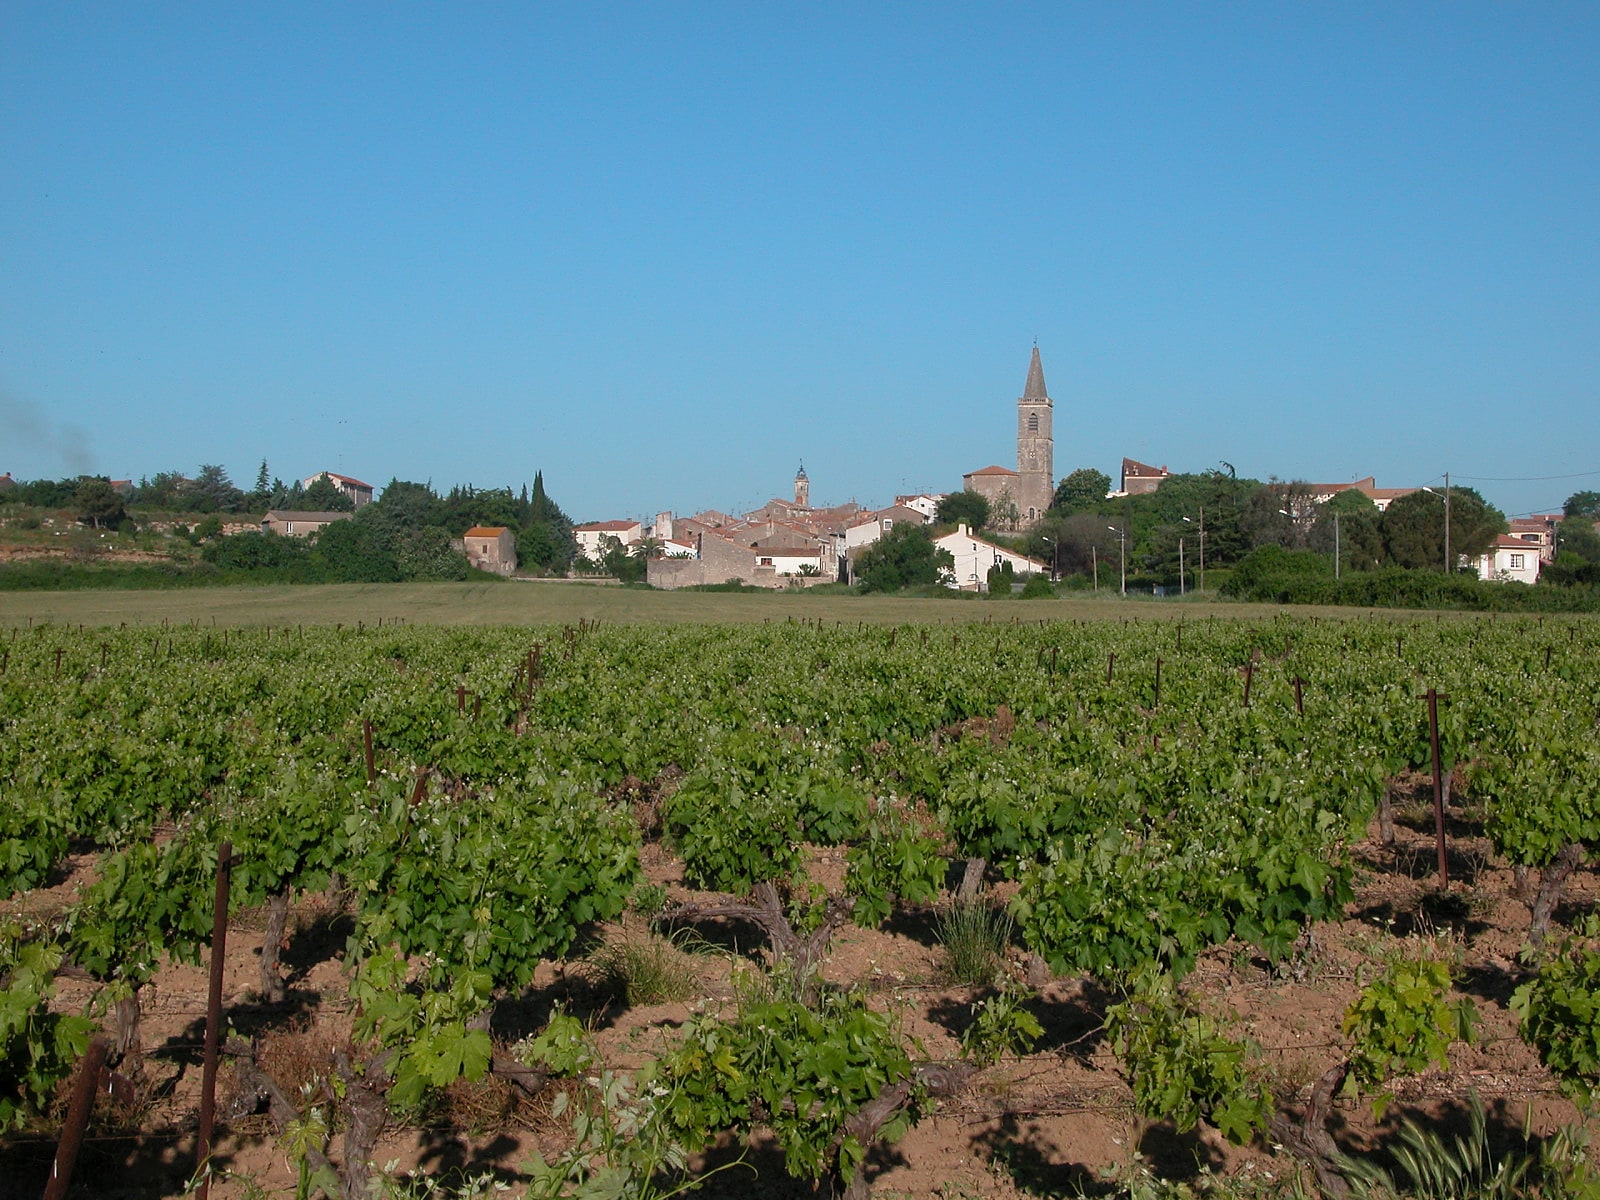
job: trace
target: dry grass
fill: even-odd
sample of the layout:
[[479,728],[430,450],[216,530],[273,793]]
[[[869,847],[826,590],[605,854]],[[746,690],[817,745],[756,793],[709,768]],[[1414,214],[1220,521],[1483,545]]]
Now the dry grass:
[[[955,624],[1016,621],[1199,618],[1209,614],[1245,618],[1276,614],[1279,607],[1170,599],[1077,596],[1054,600],[937,599],[842,595],[656,592],[581,581],[516,581],[421,584],[372,584],[196,588],[169,590],[6,592],[0,626],[44,621],[92,625],[184,623],[225,626],[374,623],[380,618],[435,625],[536,625],[574,623],[581,618],[619,624],[737,624],[799,620],[878,624]],[[1317,610],[1326,614],[1357,610]]]

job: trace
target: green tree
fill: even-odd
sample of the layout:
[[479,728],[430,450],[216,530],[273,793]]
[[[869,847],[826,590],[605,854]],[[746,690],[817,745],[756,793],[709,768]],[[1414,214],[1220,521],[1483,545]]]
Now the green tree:
[[855,573],[864,591],[894,591],[907,587],[939,584],[945,573],[953,571],[954,559],[950,552],[937,546],[924,526],[897,524],[875,543],[867,547],[856,562]]
[[1600,492],[1588,490],[1575,493],[1563,504],[1563,516],[1568,517],[1587,517],[1593,520],[1600,520]]
[[1075,470],[1061,480],[1055,491],[1049,511],[1064,515],[1092,510],[1104,503],[1111,488],[1111,480],[1108,474],[1093,468],[1083,467]]
[[1302,481],[1284,482],[1273,480],[1247,495],[1240,512],[1240,527],[1252,547],[1270,544],[1293,550],[1306,549],[1317,506],[1309,486]]
[[[1442,491],[1417,491],[1393,500],[1383,515],[1381,525],[1388,560],[1401,567],[1445,570],[1446,494]],[[1487,504],[1473,488],[1452,488],[1448,494],[1449,514],[1449,549],[1452,560],[1473,559],[1488,551],[1497,536],[1508,528],[1501,513]]]
[[209,512],[231,512],[243,510],[246,500],[245,494],[233,484],[225,468],[217,464],[203,464],[187,490],[190,502],[188,506],[192,511]]
[[117,528],[125,517],[123,498],[112,486],[108,478],[85,476],[78,483],[74,492],[74,499],[80,513],[79,520],[96,528]]
[[402,579],[394,540],[373,520],[347,519],[332,522],[318,533],[311,558],[313,570],[319,578],[329,582],[396,582]]
[[259,467],[254,487],[247,497],[247,502],[252,509],[262,509],[266,508],[272,496],[273,490],[267,460],[263,457]]
[[525,564],[552,571],[566,571],[576,558],[576,540],[573,534],[571,520],[546,492],[542,474],[540,470],[535,475],[532,492],[527,501],[519,544],[522,548],[521,558]]
[[1568,517],[1557,525],[1556,544],[1559,551],[1572,553],[1591,563],[1600,563],[1600,530],[1594,517],[1583,515]]
[[294,502],[301,507],[301,511],[326,512],[346,512],[353,511],[354,505],[350,497],[338,489],[332,481],[324,475],[318,477],[302,490]]
[[947,494],[939,502],[936,513],[937,522],[944,525],[967,525],[970,530],[977,531],[982,529],[988,524],[990,517],[990,503],[984,496],[974,491],[966,490]]
[[1337,555],[1340,572],[1350,570],[1365,571],[1377,569],[1383,563],[1384,547],[1380,524],[1381,515],[1371,498],[1354,488],[1348,488],[1337,493],[1318,508],[1307,543],[1308,548],[1332,560]]
[[446,530],[436,525],[402,532],[396,543],[396,564],[401,578],[406,581],[459,581],[468,578],[469,570],[465,555],[455,548]]
[[378,501],[367,509],[380,514],[399,528],[416,530],[431,525],[444,525],[440,499],[429,484],[391,479],[390,483],[384,488]]
[[647,560],[643,555],[634,553],[617,538],[604,535],[601,540],[602,553],[601,564],[604,570],[623,583],[641,582],[646,578],[648,569]]

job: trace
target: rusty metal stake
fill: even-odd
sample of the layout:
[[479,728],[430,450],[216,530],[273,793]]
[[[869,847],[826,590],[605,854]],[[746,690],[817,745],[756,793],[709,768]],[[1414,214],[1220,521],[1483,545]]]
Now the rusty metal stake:
[[196,1174],[200,1181],[197,1200],[208,1200],[211,1175],[210,1166],[215,1107],[215,1090],[222,1022],[222,997],[228,905],[232,860],[232,842],[224,842],[219,845],[218,854],[206,1028],[196,1156]]
[[1162,660],[1158,655],[1155,660],[1153,708],[1159,707],[1161,684],[1161,676]]
[[1245,663],[1245,673],[1242,702],[1242,706],[1247,709],[1250,705],[1250,695],[1254,671],[1254,660]]
[[1297,715],[1303,716],[1303,699],[1302,690],[1305,681],[1297,674],[1294,678],[1293,682]]
[[43,1194],[44,1200],[64,1200],[68,1191],[109,1048],[109,1039],[97,1036],[91,1040],[84,1057],[80,1062],[70,1098],[68,1111],[49,1179]]
[[1437,701],[1449,697],[1431,688],[1427,693],[1433,780],[1438,866],[1441,888],[1448,885],[1448,877],[1443,792],[1442,766],[1437,711]]
[[1105,683],[1108,687],[1111,684],[1113,677],[1114,664],[1116,659],[1116,652],[1109,652],[1108,658]]
[[367,783],[370,788],[374,784],[376,777],[374,756],[372,723],[370,719],[363,719],[363,738],[365,763]]

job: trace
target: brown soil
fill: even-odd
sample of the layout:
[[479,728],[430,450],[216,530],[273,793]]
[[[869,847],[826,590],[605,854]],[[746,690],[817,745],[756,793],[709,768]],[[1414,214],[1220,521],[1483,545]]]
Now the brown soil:
[[[1511,873],[1468,828],[1453,831],[1450,888],[1437,888],[1430,813],[1402,802],[1395,850],[1370,841],[1357,848],[1359,894],[1343,921],[1316,927],[1290,961],[1271,965],[1247,947],[1223,946],[1205,955],[1185,989],[1258,1045],[1279,1096],[1298,1096],[1341,1055],[1339,1025],[1345,1008],[1398,942],[1424,943],[1460,965],[1458,988],[1478,1010],[1478,1042],[1453,1048],[1449,1069],[1402,1081],[1383,1122],[1365,1102],[1338,1101],[1334,1126],[1342,1146],[1359,1152],[1382,1140],[1405,1115],[1458,1116],[1476,1091],[1496,1124],[1540,1136],[1580,1118],[1518,1035],[1508,1003],[1529,918],[1528,906],[1514,897]],[[871,1160],[874,1196],[948,1198],[1092,1194],[1102,1173],[1144,1156],[1168,1177],[1189,1177],[1202,1169],[1282,1177],[1297,1170],[1293,1159],[1262,1144],[1236,1149],[1205,1127],[1187,1134],[1135,1114],[1125,1077],[1098,1030],[1108,997],[1086,980],[1046,983],[1035,1006],[1047,1033],[1033,1054],[981,1073],[971,1088]],[[166,966],[143,995],[143,1059],[122,1069],[134,1085],[131,1099],[102,1101],[73,1193],[105,1197],[177,1194],[192,1167],[207,978],[204,967]],[[269,1066],[293,1097],[324,1104],[328,1057],[349,1031],[341,961],[349,921],[327,896],[298,897],[284,954],[291,1000],[277,1009],[256,1001],[263,913],[242,913],[229,931],[223,995],[235,1035],[258,1038]],[[702,929],[714,949],[688,956],[696,994],[684,1001],[628,1009],[606,994],[594,969],[581,961],[542,968],[527,995],[500,1005],[495,1034],[510,1041],[537,1028],[557,1000],[590,1019],[608,1065],[626,1069],[646,1062],[696,1009],[732,1006],[735,974],[763,957],[758,930],[734,924]],[[824,974],[834,984],[869,988],[875,1002],[903,1014],[904,1030],[930,1059],[952,1057],[975,991],[943,983],[932,913],[912,910],[871,931],[847,927],[833,941]],[[548,1108],[493,1080],[452,1089],[420,1125],[391,1121],[374,1157],[379,1164],[434,1173],[457,1168],[515,1171],[530,1149],[558,1150],[566,1128]],[[217,1152],[225,1175],[210,1193],[221,1200],[294,1194],[296,1173],[263,1114],[225,1119]],[[750,1151],[760,1182],[741,1169],[720,1176],[707,1195],[811,1195],[810,1189],[787,1181],[770,1146]],[[18,1168],[0,1179],[0,1194],[38,1195],[54,1142],[47,1132],[7,1148]],[[656,844],[644,846],[644,874],[673,900],[708,900],[684,886],[682,864]],[[95,865],[91,855],[69,861],[70,879],[30,894],[22,904],[35,918],[63,908]],[[1596,876],[1580,869],[1558,917],[1589,909],[1596,902]],[[843,881],[843,851],[819,850],[812,855],[811,877],[832,889]],[[57,993],[61,1007],[80,1011],[90,998],[89,984],[66,978]],[[648,937],[647,923],[632,913],[621,926],[599,931],[602,938]],[[231,1072],[224,1067],[218,1113],[226,1115]],[[1012,964],[1020,977],[1026,964],[1019,949]]]

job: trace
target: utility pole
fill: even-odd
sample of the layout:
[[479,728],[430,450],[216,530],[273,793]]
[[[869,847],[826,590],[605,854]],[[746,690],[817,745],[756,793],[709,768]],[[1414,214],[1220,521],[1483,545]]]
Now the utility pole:
[[1450,535],[1450,492],[1449,473],[1447,470],[1444,474],[1444,527],[1445,569],[1447,574],[1455,573],[1451,556]]
[[1340,578],[1340,537],[1339,514],[1336,510],[1333,514],[1335,526],[1335,571],[1336,583]]

